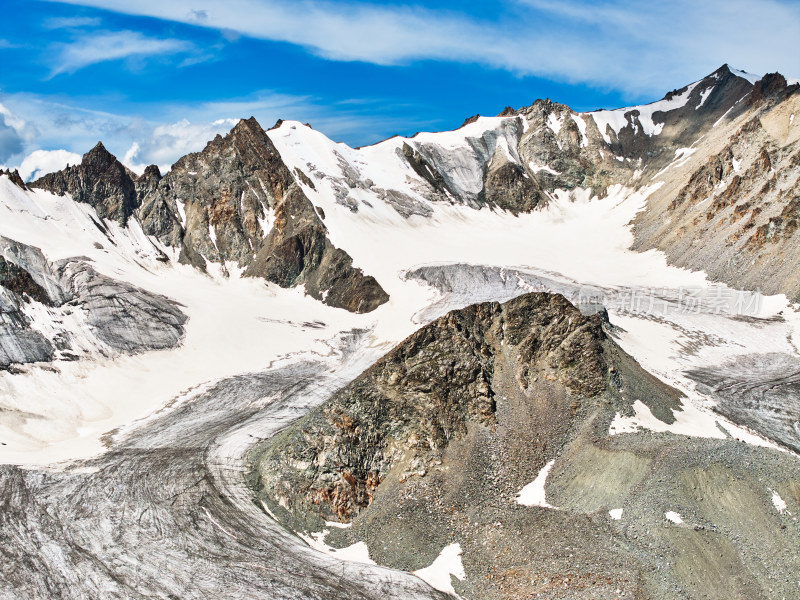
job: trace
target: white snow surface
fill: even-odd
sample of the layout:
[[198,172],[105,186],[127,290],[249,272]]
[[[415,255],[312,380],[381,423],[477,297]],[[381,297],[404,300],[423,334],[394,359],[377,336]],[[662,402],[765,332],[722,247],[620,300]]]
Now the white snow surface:
[[454,543],[444,547],[439,555],[430,566],[420,569],[413,573],[436,589],[451,594],[455,594],[451,577],[454,576],[462,582],[466,577],[461,558],[462,550],[459,543]]
[[758,75],[732,68],[730,68],[731,73],[746,80],[752,84],[754,84],[761,79],[764,75]]
[[589,142],[588,137],[586,134],[586,129],[587,127],[586,122],[583,117],[578,114],[572,114],[571,116],[578,128],[581,134],[581,147],[588,147]]
[[778,493],[777,491],[772,490],[772,495],[771,499],[773,504],[775,508],[782,516],[787,510],[787,504]]
[[310,547],[321,552],[335,557],[344,561],[375,565],[375,561],[369,558],[369,554],[367,545],[364,541],[357,542],[347,547],[339,549],[332,547],[325,543],[325,539],[330,530],[326,529],[321,532],[316,532],[308,534],[298,534]]
[[526,506],[536,506],[546,508],[555,508],[546,501],[545,484],[550,471],[555,463],[555,458],[546,464],[540,471],[535,479],[520,490],[516,500],[518,504]]
[[671,522],[675,524],[683,524],[684,522],[680,514],[676,512],[672,511],[667,511],[665,514],[665,518]]

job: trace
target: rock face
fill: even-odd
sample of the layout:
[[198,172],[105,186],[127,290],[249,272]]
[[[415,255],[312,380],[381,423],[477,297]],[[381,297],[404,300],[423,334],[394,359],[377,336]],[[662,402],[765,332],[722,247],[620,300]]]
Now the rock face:
[[370,312],[389,299],[375,279],[353,266],[350,256],[330,244],[325,226],[281,159],[273,144],[254,118],[241,121],[226,137],[218,136],[201,152],[184,156],[163,179],[155,168],[148,168],[137,184],[140,206],[137,212],[146,233],[158,237],[165,245],[181,247],[180,261],[205,269],[207,259],[216,262],[234,262],[245,269],[245,275],[264,278],[285,288],[303,284],[308,293],[330,305],[356,312]]
[[0,169],[0,176],[4,175],[9,177],[9,178],[14,184],[23,189],[27,189],[26,188],[25,184],[20,175],[17,169],[15,169],[12,171],[8,169]]
[[0,237],[0,368],[29,363],[48,362],[56,359],[74,360],[84,353],[106,355],[172,348],[181,342],[187,317],[174,302],[166,298],[99,274],[87,263],[76,258],[49,263],[38,249]]
[[70,193],[75,201],[86,203],[94,207],[99,217],[116,221],[124,225],[132,214],[136,206],[136,194],[134,180],[136,176],[125,167],[99,142],[94,148],[84,155],[80,165],[70,166],[59,172],[48,174],[30,184],[30,187],[44,189],[59,195]]
[[598,317],[585,318],[560,295],[530,294],[507,302],[478,304],[448,314],[420,330],[333,397],[331,401],[275,440],[260,466],[264,486],[275,500],[293,510],[314,511],[327,519],[349,520],[370,504],[375,489],[400,464],[422,472],[440,458],[450,443],[465,436],[470,423],[493,427],[497,410],[495,364],[512,351],[515,356],[514,378],[523,391],[539,378],[555,380],[578,398],[595,396],[606,388],[606,374],[601,344],[604,336]]

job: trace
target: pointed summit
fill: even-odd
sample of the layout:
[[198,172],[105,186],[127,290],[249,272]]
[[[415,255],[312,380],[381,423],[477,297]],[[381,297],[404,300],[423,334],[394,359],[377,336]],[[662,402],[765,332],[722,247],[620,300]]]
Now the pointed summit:
[[115,220],[124,225],[136,206],[136,198],[135,185],[130,172],[105,147],[102,142],[98,142],[90,151],[83,155],[81,165],[69,166],[61,171],[46,175],[31,184],[31,187],[42,188],[59,195],[69,193],[75,201],[89,204],[95,208],[99,217]]
[[101,141],[98,141],[97,143],[90,151],[83,155],[81,164],[89,168],[98,169],[106,169],[112,165],[117,161],[116,157],[107,150]]
[[231,131],[231,133],[241,133],[245,131],[252,133],[263,132],[263,129],[253,115],[246,119],[242,119],[235,125]]

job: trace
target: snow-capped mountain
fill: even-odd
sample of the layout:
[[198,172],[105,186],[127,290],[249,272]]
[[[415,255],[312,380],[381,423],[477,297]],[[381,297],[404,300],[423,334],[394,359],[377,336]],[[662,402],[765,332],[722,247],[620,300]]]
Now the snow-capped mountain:
[[[9,556],[36,555],[36,565],[3,573],[0,595],[74,597],[222,597],[231,570],[255,597],[441,597],[455,591],[467,597],[500,598],[504,593],[584,598],[603,593],[678,599],[712,588],[749,597],[796,597],[798,487],[800,319],[793,303],[799,299],[800,85],[774,73],[759,79],[725,66],[649,105],[581,113],[548,100],[467,121],[456,131],[425,133],[352,149],[298,122],[280,121],[267,131],[251,117],[162,173],[153,165],[138,177],[98,143],[79,164],[26,183],[13,171],[0,176],[0,462],[28,466],[0,468],[11,526],[0,528]],[[517,534],[499,531],[506,519],[550,549],[559,530],[570,543],[543,558],[515,547],[506,563],[492,548],[508,545]],[[573,562],[597,576],[557,596]],[[408,544],[382,550],[373,523]],[[351,384],[300,425],[287,427],[344,385]],[[423,477],[447,469],[442,496]],[[202,547],[220,552],[197,578]],[[415,490],[439,507],[433,512],[413,504]],[[327,556],[305,547],[278,523],[291,527]],[[474,474],[491,478],[490,491],[478,490]],[[588,551],[596,534],[607,559]],[[437,592],[412,575],[377,566],[418,572]],[[401,505],[408,531],[394,520]],[[486,466],[512,460],[512,471]],[[695,570],[713,557],[719,568]],[[275,559],[269,578],[258,569]],[[453,394],[435,392],[449,380]],[[495,515],[484,522],[477,505]],[[295,485],[318,495],[297,495]]]

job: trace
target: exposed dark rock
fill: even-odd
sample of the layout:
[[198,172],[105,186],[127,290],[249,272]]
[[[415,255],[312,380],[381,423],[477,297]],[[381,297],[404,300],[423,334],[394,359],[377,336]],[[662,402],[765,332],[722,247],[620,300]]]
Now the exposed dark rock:
[[44,289],[36,283],[28,271],[17,265],[9,262],[2,256],[0,256],[0,286],[4,287],[11,292],[20,296],[26,296],[31,299],[44,304],[51,304],[51,300]]
[[487,170],[484,183],[483,198],[487,204],[504,208],[516,214],[532,211],[539,203],[542,197],[536,183],[519,164],[506,160],[499,151]]
[[754,84],[752,91],[748,99],[749,105],[757,105],[767,101],[775,102],[779,101],[789,94],[797,91],[800,87],[796,84],[789,86],[784,76],[777,72],[767,74],[761,79]]
[[263,485],[277,502],[294,510],[315,512],[324,517],[348,520],[370,504],[373,492],[399,462],[423,469],[440,456],[448,445],[466,435],[469,422],[492,428],[496,409],[494,374],[496,361],[507,361],[508,352],[514,352],[514,376],[522,390],[527,388],[540,377],[561,383],[577,400],[602,393],[606,386],[606,372],[602,346],[604,335],[599,317],[586,318],[562,296],[542,293],[522,296],[501,305],[495,302],[474,305],[450,313],[418,331],[338,393],[331,400],[275,440],[262,462]]
[[27,189],[24,182],[19,173],[17,169],[12,170],[8,169],[4,170],[0,168],[0,176],[5,175],[9,177],[9,178],[14,184],[23,189]]
[[135,176],[99,143],[94,148],[84,155],[80,165],[71,166],[59,172],[48,174],[31,183],[30,187],[45,189],[60,196],[69,192],[75,201],[86,203],[94,207],[99,217],[114,220],[124,225],[135,209],[137,200],[134,180]]

